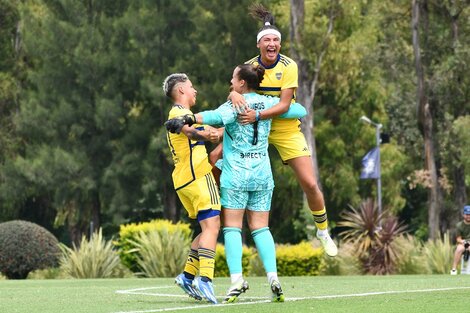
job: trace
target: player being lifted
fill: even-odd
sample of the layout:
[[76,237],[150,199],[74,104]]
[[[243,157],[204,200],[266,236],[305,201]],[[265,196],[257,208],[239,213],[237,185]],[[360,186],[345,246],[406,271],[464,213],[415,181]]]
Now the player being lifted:
[[[212,167],[209,163],[206,149],[203,141],[219,142],[220,135],[217,129],[208,126],[196,125],[182,127],[178,134],[168,133],[167,139],[175,167],[172,174],[173,183],[178,196],[191,219],[197,219],[201,227],[201,233],[192,241],[184,272],[175,278],[176,284],[180,287],[190,296],[198,300],[204,298],[213,303],[217,303],[213,288],[212,281],[214,274],[214,261],[216,244],[220,226],[220,200],[217,186],[211,171]],[[186,74],[177,73],[169,75],[164,81],[163,86],[164,93],[173,100],[173,106],[169,113],[169,119],[187,114],[192,114],[191,107],[195,105],[197,92],[192,85]],[[195,278],[199,271],[199,278]]]
[[[252,64],[259,64],[266,68],[265,76],[256,93],[280,97],[279,103],[273,107],[259,112],[258,116],[249,111],[240,114],[239,121],[243,123],[252,123],[257,119],[264,119],[273,118],[272,126],[269,141],[277,149],[284,164],[288,164],[293,170],[304,192],[317,229],[316,235],[328,256],[336,256],[338,251],[336,245],[329,235],[327,214],[322,192],[319,187],[315,176],[310,152],[304,136],[300,129],[300,121],[296,119],[278,119],[278,115],[286,112],[291,104],[295,99],[295,92],[298,85],[298,70],[296,62],[280,53],[281,45],[281,34],[274,24],[274,18],[270,12],[260,4],[254,4],[249,9],[252,16],[261,20],[263,24],[257,35],[257,44],[260,54],[245,63]],[[246,104],[245,98],[233,90],[229,96],[236,108],[244,108]],[[211,156],[212,161],[218,158]]]

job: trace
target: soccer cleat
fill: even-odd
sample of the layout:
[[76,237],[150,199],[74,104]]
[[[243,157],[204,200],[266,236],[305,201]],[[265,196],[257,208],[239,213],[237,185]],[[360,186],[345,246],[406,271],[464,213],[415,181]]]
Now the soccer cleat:
[[180,273],[175,279],[175,284],[176,284],[187,294],[191,297],[197,300],[202,300],[201,296],[198,292],[193,286],[193,281],[185,277],[183,273]]
[[450,275],[457,275],[457,270],[456,269],[452,269],[450,272]]
[[274,279],[271,283],[272,298],[272,302],[284,302],[285,298],[280,284],[279,281],[275,280]]
[[328,256],[333,257],[337,255],[338,254],[338,250],[336,245],[328,233],[320,235],[317,231],[317,235],[316,236],[320,241],[322,245],[324,250]]
[[194,280],[194,286],[199,293],[200,294],[201,294],[203,298],[210,302],[214,304],[218,303],[214,293],[212,282],[210,281],[205,282],[201,280],[201,277],[199,277]]
[[250,288],[247,281],[242,278],[241,277],[238,281],[231,285],[227,292],[225,299],[224,298],[224,303],[231,303],[236,302],[241,293],[243,293]]

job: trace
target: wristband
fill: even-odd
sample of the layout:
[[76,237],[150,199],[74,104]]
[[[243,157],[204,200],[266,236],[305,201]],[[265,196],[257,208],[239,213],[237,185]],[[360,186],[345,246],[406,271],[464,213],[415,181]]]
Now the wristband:
[[255,121],[259,121],[260,119],[260,112],[258,111],[256,111],[256,114]]

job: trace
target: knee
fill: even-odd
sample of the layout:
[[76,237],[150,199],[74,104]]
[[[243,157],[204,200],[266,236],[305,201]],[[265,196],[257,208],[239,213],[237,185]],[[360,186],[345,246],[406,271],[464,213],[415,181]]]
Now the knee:
[[461,255],[465,249],[463,245],[459,244],[456,249],[455,252],[456,255]]
[[221,225],[219,216],[215,218],[211,219],[211,222],[207,224],[204,230],[210,232],[210,233],[218,235]]
[[314,195],[320,195],[321,193],[321,192],[317,183],[315,179],[313,178],[307,180],[302,183],[303,188],[305,193],[308,193]]

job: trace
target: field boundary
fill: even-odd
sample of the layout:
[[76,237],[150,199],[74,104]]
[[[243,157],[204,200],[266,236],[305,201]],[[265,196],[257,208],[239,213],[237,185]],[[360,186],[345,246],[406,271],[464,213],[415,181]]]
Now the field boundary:
[[[290,297],[285,299],[286,302],[309,300],[322,300],[352,297],[364,297],[381,295],[392,294],[417,293],[425,293],[458,290],[470,289],[470,286],[464,286],[460,287],[450,287],[425,289],[403,290],[380,291],[360,293],[316,296],[302,297]],[[158,286],[156,287],[140,288],[124,290],[117,290],[116,293],[121,294],[132,294],[165,297],[183,297],[187,298],[187,295],[180,294],[160,293],[152,293],[142,292],[151,289],[167,289],[173,286]],[[193,310],[212,307],[211,308],[215,307],[213,304],[201,304],[199,305],[156,309],[135,311],[125,311],[111,312],[114,313],[149,313],[171,311]],[[228,306],[251,305],[265,303],[269,303],[272,301],[267,297],[243,297],[243,299],[255,299],[255,301],[230,303],[231,304],[218,304],[216,307]]]

